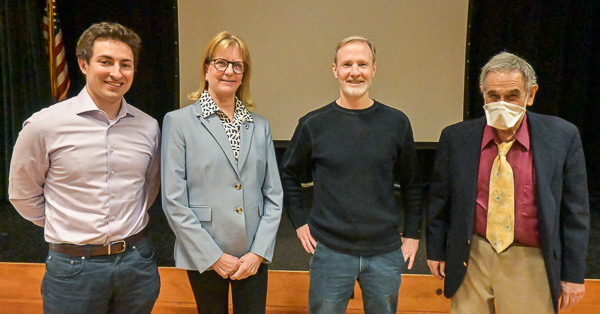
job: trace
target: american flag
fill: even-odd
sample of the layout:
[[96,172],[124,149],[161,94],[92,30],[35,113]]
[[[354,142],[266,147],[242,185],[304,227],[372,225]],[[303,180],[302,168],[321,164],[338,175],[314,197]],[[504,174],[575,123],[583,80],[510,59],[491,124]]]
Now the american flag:
[[54,0],[48,0],[46,6],[46,14],[43,19],[43,29],[46,42],[47,52],[49,56],[49,60],[51,79],[52,93],[54,102],[65,100],[70,85],[70,81],[68,73],[68,69],[65,56],[65,51],[63,39],[55,2]]

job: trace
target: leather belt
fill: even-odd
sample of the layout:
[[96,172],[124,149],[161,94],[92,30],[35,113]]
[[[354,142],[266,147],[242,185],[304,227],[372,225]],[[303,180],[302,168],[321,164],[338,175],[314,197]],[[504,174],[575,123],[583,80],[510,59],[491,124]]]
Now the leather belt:
[[140,232],[125,239],[102,245],[79,245],[59,243],[60,244],[50,243],[49,247],[52,251],[69,255],[69,257],[84,257],[108,255],[112,255],[124,252],[128,246],[132,246],[146,236],[146,231],[145,229]]

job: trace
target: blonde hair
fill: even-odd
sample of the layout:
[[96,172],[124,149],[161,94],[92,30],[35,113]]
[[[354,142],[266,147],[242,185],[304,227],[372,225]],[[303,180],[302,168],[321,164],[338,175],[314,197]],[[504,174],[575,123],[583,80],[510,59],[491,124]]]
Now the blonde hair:
[[219,33],[210,41],[206,47],[200,68],[200,89],[187,95],[190,100],[197,101],[204,90],[208,90],[208,83],[205,79],[205,74],[211,61],[214,57],[215,51],[219,48],[227,48],[233,45],[241,50],[242,57],[245,67],[242,79],[242,82],[236,92],[237,97],[249,111],[250,110],[256,107],[251,98],[249,86],[250,86],[251,68],[251,58],[246,44],[239,38],[230,34],[229,32],[225,31]]
[[334,55],[334,64],[337,64],[337,57],[339,49],[344,46],[352,42],[361,42],[367,44],[370,49],[372,53],[372,59],[373,65],[376,61],[376,51],[375,47],[367,38],[360,36],[350,36],[343,39],[337,44]]

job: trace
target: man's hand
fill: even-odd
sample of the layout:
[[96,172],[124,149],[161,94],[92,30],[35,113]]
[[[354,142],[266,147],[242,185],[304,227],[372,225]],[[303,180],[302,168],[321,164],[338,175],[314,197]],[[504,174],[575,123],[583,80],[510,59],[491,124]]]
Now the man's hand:
[[264,258],[252,252],[250,252],[242,256],[239,260],[240,264],[238,270],[229,278],[232,280],[240,280],[256,274]]
[[560,310],[566,310],[571,308],[577,304],[583,297],[585,293],[585,284],[580,284],[561,281],[561,294],[562,300],[560,306]]
[[221,257],[212,265],[213,270],[214,270],[222,277],[226,279],[237,271],[240,266],[240,261],[237,257],[224,253],[223,253]]
[[402,237],[402,246],[401,248],[404,256],[405,262],[409,259],[408,269],[411,269],[413,265],[415,259],[419,244],[419,239],[406,238]]
[[301,227],[296,230],[298,237],[301,241],[304,248],[307,252],[313,254],[317,244],[317,241],[311,236],[308,224],[305,224],[305,225]]
[[445,262],[443,261],[439,261],[427,260],[427,263],[429,267],[432,274],[437,278],[441,280],[443,280],[445,276]]

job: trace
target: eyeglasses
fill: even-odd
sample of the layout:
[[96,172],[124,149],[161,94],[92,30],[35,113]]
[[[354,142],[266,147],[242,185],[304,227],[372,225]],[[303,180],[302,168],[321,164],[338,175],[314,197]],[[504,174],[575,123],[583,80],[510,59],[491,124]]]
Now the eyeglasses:
[[242,62],[238,61],[232,62],[227,60],[223,58],[217,58],[210,61],[213,62],[213,63],[216,70],[221,72],[226,71],[226,70],[229,66],[229,64],[232,64],[232,68],[235,74],[241,74],[244,72],[245,68],[245,64]]

